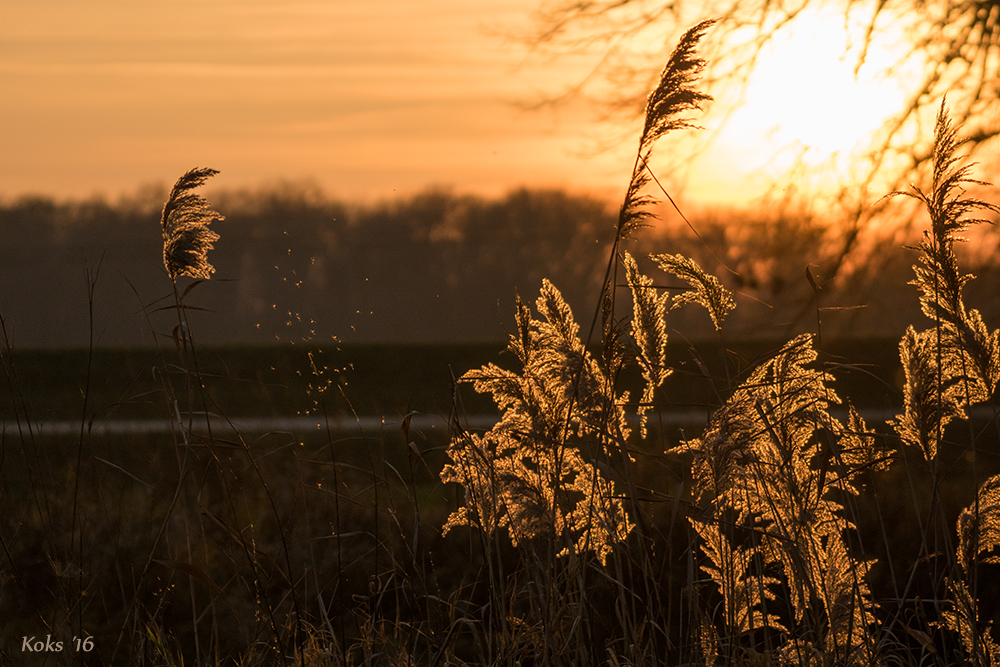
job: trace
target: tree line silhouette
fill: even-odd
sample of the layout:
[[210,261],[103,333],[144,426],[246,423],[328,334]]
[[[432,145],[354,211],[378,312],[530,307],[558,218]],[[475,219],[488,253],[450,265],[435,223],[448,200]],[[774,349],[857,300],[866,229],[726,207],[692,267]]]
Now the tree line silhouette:
[[[446,343],[504,341],[514,326],[509,317],[517,293],[531,299],[546,276],[559,286],[575,313],[594,313],[593,295],[600,287],[614,229],[615,212],[601,199],[554,190],[519,189],[494,200],[437,189],[377,204],[357,205],[335,200],[306,185],[288,184],[266,189],[209,193],[210,204],[226,217],[212,226],[222,237],[211,257],[217,271],[210,282],[193,286],[184,302],[198,309],[189,313],[200,342],[210,344],[325,343]],[[0,203],[0,316],[16,347],[66,347],[87,345],[92,325],[97,345],[151,345],[154,332],[169,337],[175,321],[165,309],[172,291],[161,261],[162,243],[158,223],[164,192],[153,188],[113,203],[99,199],[59,202],[47,197],[25,197]],[[822,280],[830,231],[819,216],[803,211],[756,208],[740,212],[710,211],[647,233],[629,244],[630,253],[679,252],[693,257],[735,291],[742,304],[727,327],[734,334],[768,337],[818,329],[832,335],[897,335],[916,314],[907,282],[914,254],[900,246],[917,241],[904,235],[829,285]],[[1000,310],[995,234],[989,230],[960,249],[978,277],[981,298]],[[714,336],[709,320],[678,311],[686,330]],[[182,289],[194,283],[184,277]]]
[[[353,206],[332,200],[304,186],[286,186],[265,190],[208,195],[213,207],[226,217],[212,226],[222,237],[211,257],[217,271],[210,282],[196,285],[185,301],[200,310],[191,313],[202,343],[328,342],[333,337],[346,342],[474,342],[504,339],[503,321],[517,291],[531,295],[546,275],[568,286],[567,297],[579,308],[598,283],[613,217],[601,201],[556,191],[518,190],[494,201],[433,189],[405,199],[366,206]],[[162,311],[171,288],[160,259],[158,192],[112,204],[105,201],[59,202],[43,197],[27,197],[0,205],[0,226],[7,240],[0,251],[0,313],[17,347],[85,345],[90,327],[90,281],[93,285],[93,324],[98,345],[151,345],[151,330],[169,336],[170,317]],[[182,289],[194,282],[184,278]]]

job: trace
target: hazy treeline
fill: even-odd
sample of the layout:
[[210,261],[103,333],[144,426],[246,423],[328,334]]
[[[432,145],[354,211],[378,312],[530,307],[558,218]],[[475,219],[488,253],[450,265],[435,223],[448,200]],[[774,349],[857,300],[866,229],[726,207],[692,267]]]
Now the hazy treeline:
[[[212,226],[221,236],[209,258],[217,270],[213,280],[191,290],[185,302],[207,311],[193,312],[197,338],[203,343],[324,342],[446,342],[502,341],[511,330],[514,294],[533,303],[543,278],[550,278],[564,294],[583,326],[589,326],[606,266],[616,212],[600,200],[551,190],[519,190],[493,200],[436,190],[381,204],[358,206],[337,202],[308,187],[287,186],[268,190],[207,193],[211,204],[226,217]],[[0,204],[0,313],[16,347],[87,345],[92,303],[94,341],[100,345],[152,344],[152,331],[169,334],[177,318],[167,309],[171,287],[162,265],[159,212],[167,192],[153,190],[112,204],[101,200],[61,202],[35,196]],[[816,330],[817,306],[824,331],[836,335],[882,333],[896,337],[918,314],[908,281],[914,254],[900,246],[917,241],[904,233],[861,264],[848,265],[836,283],[823,284],[833,242],[824,221],[810,214],[760,210],[690,216],[696,233],[682,222],[643,234],[627,248],[638,258],[651,251],[689,254],[736,292],[740,304],[726,325],[730,334],[766,336]],[[1000,312],[994,233],[989,231],[965,248],[979,278],[977,299]],[[670,315],[679,328],[712,334],[707,316],[690,308]],[[820,291],[819,297],[806,276],[806,266]]]
[[[361,207],[332,201],[307,188],[291,187],[257,192],[207,193],[211,204],[226,217],[212,226],[222,236],[208,257],[217,269],[212,281],[198,285],[184,298],[189,304],[212,312],[195,312],[196,336],[205,343],[344,340],[377,342],[480,341],[504,340],[516,290],[533,302],[543,276],[558,282],[575,308],[594,307],[586,301],[599,290],[614,219],[602,202],[553,191],[517,191],[495,201],[434,191],[390,203]],[[149,192],[146,198],[110,204],[100,201],[58,203],[42,198],[24,198],[0,206],[0,224],[5,240],[0,251],[0,312],[18,347],[87,344],[89,329],[88,275],[97,277],[93,294],[95,338],[99,344],[150,344],[152,329],[168,334],[176,320],[172,313],[155,309],[169,305],[170,284],[162,265],[159,208],[165,195]]]

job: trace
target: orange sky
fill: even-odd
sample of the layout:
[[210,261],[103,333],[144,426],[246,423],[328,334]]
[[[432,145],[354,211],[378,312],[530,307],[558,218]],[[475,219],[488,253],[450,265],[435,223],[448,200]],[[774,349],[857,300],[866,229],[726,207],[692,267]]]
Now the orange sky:
[[[583,59],[525,59],[525,47],[504,40],[496,32],[526,29],[539,0],[391,0],[304,2],[205,0],[153,4],[128,1],[5,0],[0,16],[0,199],[31,192],[76,197],[100,194],[113,197],[149,183],[168,184],[191,166],[219,168],[216,187],[255,186],[285,180],[318,182],[330,195],[352,200],[380,198],[436,185],[493,195],[521,185],[556,186],[613,196],[625,187],[635,145],[589,157],[581,155],[595,136],[602,136],[594,110],[581,104],[554,111],[525,112],[513,103],[578,80],[586,66]],[[714,150],[692,176],[691,193],[707,199],[749,183],[748,174],[773,157],[774,146],[761,147],[762,125],[750,115]]]
[[511,103],[542,87],[559,67],[547,67],[543,76],[520,67],[524,50],[489,32],[524,24],[535,0],[455,0],[292,3],[212,0],[162,3],[6,0],[0,12],[0,137],[0,197],[32,192],[82,196],[98,193],[114,195],[143,183],[170,182],[191,166],[219,168],[218,185],[253,185],[285,179],[313,179],[334,195],[364,199],[435,185],[498,193],[520,184],[541,183],[587,187],[615,175],[606,161],[584,162],[568,153],[579,145],[580,122],[591,119],[588,113],[537,114],[520,111]]

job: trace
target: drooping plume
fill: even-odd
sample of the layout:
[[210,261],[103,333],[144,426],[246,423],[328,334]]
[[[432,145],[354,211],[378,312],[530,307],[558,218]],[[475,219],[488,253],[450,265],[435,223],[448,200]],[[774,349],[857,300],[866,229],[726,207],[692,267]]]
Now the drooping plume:
[[182,276],[208,280],[215,269],[207,260],[207,252],[213,248],[213,243],[219,239],[219,235],[208,228],[212,221],[225,219],[220,214],[212,210],[206,200],[192,191],[219,171],[208,168],[195,168],[186,173],[175,183],[163,208],[161,220],[163,235],[163,250],[164,264],[170,278],[175,281]]
[[682,255],[655,254],[650,256],[660,268],[686,281],[692,289],[680,293],[674,297],[671,309],[678,307],[687,303],[698,303],[705,307],[709,312],[716,330],[720,329],[727,314],[737,306],[729,289],[725,289],[716,277],[706,273],[695,261]]

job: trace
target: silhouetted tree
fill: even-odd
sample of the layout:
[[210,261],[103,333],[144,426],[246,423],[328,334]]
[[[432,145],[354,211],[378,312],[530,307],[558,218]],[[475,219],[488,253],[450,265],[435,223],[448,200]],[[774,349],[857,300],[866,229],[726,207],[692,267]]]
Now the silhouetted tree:
[[[553,93],[544,104],[593,95],[604,110],[638,116],[676,34],[695,18],[719,18],[703,43],[702,54],[709,62],[702,87],[711,95],[746,83],[763,49],[774,39],[797,29],[797,20],[809,10],[836,8],[844,21],[831,21],[830,31],[853,26],[844,36],[845,50],[854,53],[856,73],[891,26],[902,25],[911,45],[899,62],[925,63],[922,73],[909,82],[908,96],[897,115],[889,120],[875,141],[855,182],[843,188],[837,200],[846,212],[846,223],[839,230],[839,248],[832,254],[829,272],[836,273],[859,243],[860,236],[885,204],[870,205],[884,193],[907,185],[930,160],[932,147],[916,138],[928,136],[929,131],[906,132],[910,124],[933,126],[934,114],[946,93],[954,122],[967,129],[963,142],[967,153],[980,148],[1000,134],[1000,117],[995,113],[1000,91],[1000,2],[995,0],[799,0],[789,3],[772,0],[712,0],[706,3],[681,0],[555,0],[542,4],[533,30],[525,36],[534,49],[550,54],[583,53],[600,54],[592,71],[567,89]],[[876,176],[879,180],[878,192],[865,192]]]

